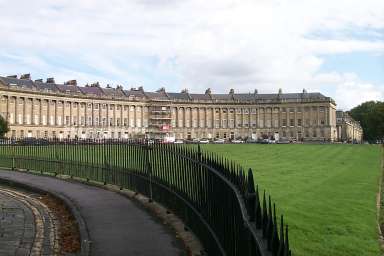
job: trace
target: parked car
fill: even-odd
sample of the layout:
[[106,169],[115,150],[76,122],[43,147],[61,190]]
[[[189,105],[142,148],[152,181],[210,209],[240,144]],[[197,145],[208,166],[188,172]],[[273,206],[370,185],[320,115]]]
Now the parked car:
[[210,141],[208,139],[204,138],[200,140],[199,143],[204,144],[208,144]]
[[218,144],[224,144],[225,142],[225,140],[223,139],[217,139],[213,141],[213,143]]
[[244,142],[247,143],[258,143],[258,140],[256,139],[249,138]]
[[240,139],[235,139],[230,142],[237,144],[244,143],[244,141]]
[[183,144],[184,142],[185,141],[178,139],[180,140],[176,140],[175,139],[174,144]]

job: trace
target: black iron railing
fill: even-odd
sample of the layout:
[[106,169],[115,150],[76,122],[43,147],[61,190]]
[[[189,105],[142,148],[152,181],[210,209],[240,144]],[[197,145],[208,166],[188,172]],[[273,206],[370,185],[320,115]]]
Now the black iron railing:
[[186,226],[192,230],[202,242],[208,255],[271,255],[286,256],[291,255],[288,237],[288,227],[284,224],[282,215],[277,221],[275,205],[271,203],[271,198],[264,193],[261,199],[257,188],[254,184],[253,173],[251,169],[246,172],[238,165],[228,160],[209,152],[202,152],[199,145],[151,144],[147,141],[117,140],[44,140],[27,139],[25,140],[2,140],[0,146],[0,166],[15,169],[24,169],[83,178],[107,184],[113,184],[142,194],[162,204],[182,219]]

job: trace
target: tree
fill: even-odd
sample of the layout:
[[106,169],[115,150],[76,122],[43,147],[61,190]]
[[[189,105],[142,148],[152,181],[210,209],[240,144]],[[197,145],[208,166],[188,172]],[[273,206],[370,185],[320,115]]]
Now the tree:
[[376,101],[368,101],[354,108],[350,111],[350,115],[356,120],[359,121],[363,129],[364,135],[364,139],[373,142],[384,139],[384,102]]
[[4,136],[9,130],[9,125],[7,121],[1,116],[0,117],[0,138],[4,137]]

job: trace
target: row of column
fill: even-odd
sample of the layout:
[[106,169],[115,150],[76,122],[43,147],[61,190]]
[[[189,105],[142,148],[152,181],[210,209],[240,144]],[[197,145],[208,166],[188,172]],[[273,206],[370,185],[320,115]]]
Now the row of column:
[[[199,108],[177,107],[172,110],[174,120],[173,127],[180,128],[232,128],[245,127],[266,128],[279,127],[283,126],[282,119],[286,120],[286,126],[290,126],[290,120],[294,119],[294,127],[298,126],[298,120],[301,119],[301,126],[307,126],[306,119],[310,119],[310,126],[329,125],[329,109],[324,108],[324,118],[321,119],[321,112],[318,106],[316,111],[310,110],[309,112],[298,112],[296,111],[292,112],[288,111],[284,112],[280,111],[274,112],[272,107],[270,112],[265,111],[268,108],[263,108],[247,109],[246,114],[243,107],[239,113],[237,108]],[[322,119],[324,123],[320,124]],[[229,112],[233,110],[233,114]],[[277,121],[277,125],[273,122]],[[197,122],[197,126],[193,124]],[[298,118],[300,113],[301,118]],[[231,119],[233,123],[231,125]],[[217,126],[217,121],[219,121]]]
[[[6,112],[8,115],[8,120],[13,124],[32,124],[39,125],[62,126],[89,126],[122,127],[126,126],[135,127],[141,127],[146,125],[144,106],[116,104],[102,103],[77,102],[53,100],[49,99],[23,98],[25,97],[7,97]],[[14,105],[13,107],[10,101],[11,98],[13,99]],[[112,112],[111,113],[110,106],[113,106]],[[101,107],[105,104],[105,110]],[[21,99],[23,104],[19,104]],[[68,103],[70,107],[66,107]],[[133,111],[130,110],[133,106]],[[98,107],[96,109],[96,103]]]

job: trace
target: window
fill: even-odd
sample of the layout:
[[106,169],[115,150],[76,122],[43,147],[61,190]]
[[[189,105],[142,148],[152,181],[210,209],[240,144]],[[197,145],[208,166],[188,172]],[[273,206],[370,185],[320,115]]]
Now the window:
[[324,112],[325,110],[324,106],[320,106],[319,109],[320,112]]
[[281,107],[282,112],[286,112],[286,108],[284,106],[282,109]]
[[325,137],[325,133],[323,129],[321,129],[320,132],[320,136],[324,138]]
[[306,122],[306,126],[310,126],[310,119],[306,119],[305,124]]
[[67,116],[65,118],[65,125],[70,125],[70,118],[71,117]]
[[301,107],[297,107],[297,112],[302,112],[302,108]]
[[124,118],[123,123],[124,121],[124,126],[128,126],[128,118]]
[[282,126],[285,127],[287,126],[287,120],[286,119],[282,119]]
[[110,126],[113,126],[113,118],[110,118],[109,123]]
[[290,126],[293,127],[294,125],[294,119],[290,119]]
[[302,119],[298,119],[297,122],[297,124],[298,126],[302,126]]
[[286,137],[286,131],[283,131],[282,134],[283,137]]
[[289,110],[292,114],[294,112],[294,108],[290,108]]
[[274,127],[278,127],[278,120],[276,118],[274,121]]
[[[99,109],[99,104],[94,104],[94,109],[97,110]],[[105,109],[104,106],[103,109]],[[105,105],[105,104],[104,103],[104,105]]]
[[109,110],[113,110],[114,106],[112,105],[110,105]]
[[317,137],[317,133],[316,130],[313,130],[313,137]]
[[322,119],[323,120],[320,120],[321,125],[324,125],[325,123],[326,122]]

